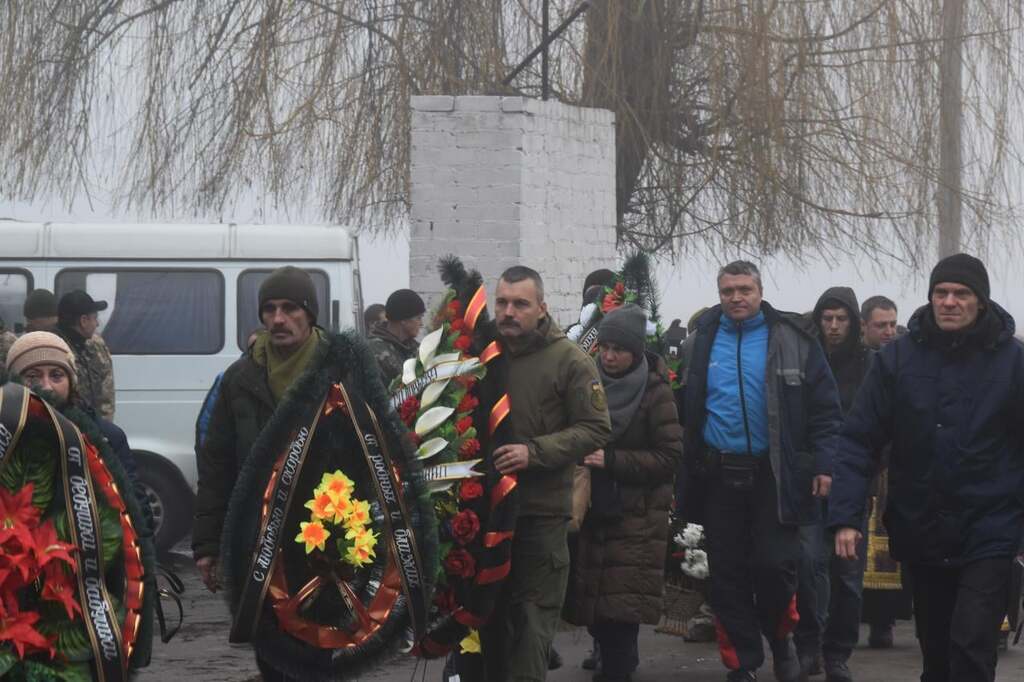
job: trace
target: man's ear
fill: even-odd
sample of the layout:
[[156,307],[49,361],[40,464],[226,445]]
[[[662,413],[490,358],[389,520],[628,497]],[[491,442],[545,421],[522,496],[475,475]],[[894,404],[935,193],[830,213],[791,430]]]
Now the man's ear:
[[546,301],[540,301],[539,306],[542,314],[539,319],[543,319],[547,316],[548,312]]

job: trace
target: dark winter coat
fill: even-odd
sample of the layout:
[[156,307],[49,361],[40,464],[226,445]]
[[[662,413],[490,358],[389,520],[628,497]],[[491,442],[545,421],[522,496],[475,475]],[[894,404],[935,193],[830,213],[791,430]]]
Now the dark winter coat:
[[[761,303],[769,329],[766,388],[769,434],[769,457],[778,492],[778,513],[780,522],[789,525],[810,525],[821,520],[820,505],[812,494],[814,476],[832,474],[832,460],[842,417],[837,388],[819,343],[788,316],[777,311],[766,302]],[[708,367],[713,343],[722,317],[721,305],[716,305],[700,316],[695,333],[685,341],[680,409],[684,432],[684,455],[677,485],[677,504],[687,521],[702,523],[708,475],[713,475],[703,434],[707,412],[705,406]]]
[[406,360],[416,356],[418,349],[418,342],[414,339],[403,341],[388,330],[387,323],[382,321],[374,325],[369,332],[368,345],[370,350],[377,362],[385,388],[389,387],[396,377],[401,376],[403,367]]
[[1019,549],[1024,528],[1024,347],[1014,336],[1013,317],[993,302],[974,328],[966,334],[955,335],[939,331],[929,305],[918,310],[909,323],[909,333],[879,350],[840,436],[834,485],[830,500],[830,527],[862,527],[865,499],[881,447],[891,441],[893,445],[889,466],[889,499],[884,521],[890,535],[890,551],[897,560],[951,565],[972,560],[1013,555]]
[[258,436],[273,414],[275,405],[268,382],[266,368],[257,364],[248,351],[243,357],[233,363],[224,373],[210,420],[206,438],[197,453],[198,485],[192,543],[195,558],[218,555],[224,516],[240,466],[245,460]]
[[529,464],[518,474],[519,514],[525,516],[562,516],[570,519],[574,468],[578,461],[604,444],[610,436],[610,422],[604,393],[594,361],[568,339],[549,316],[523,344],[512,347],[501,337],[497,337],[508,362],[507,391],[512,406],[510,436],[511,442],[524,443],[529,447]]
[[664,569],[667,549],[668,513],[672,497],[672,479],[682,454],[682,433],[664,359],[648,352],[649,378],[643,397],[625,433],[615,442],[605,447],[606,471],[617,484],[622,512],[621,520],[608,522],[591,514],[585,519],[578,540],[578,554],[571,586],[572,594],[570,601],[573,621],[581,626],[603,621],[656,624],[661,612]]
[[[861,341],[861,325],[858,302],[854,291],[848,287],[834,287],[827,290],[821,297],[816,305],[812,315],[817,335],[820,339],[830,368],[836,381],[843,413],[847,414],[852,407],[857,393],[867,373],[871,360],[871,351]],[[850,328],[847,338],[836,350],[829,351],[821,330],[821,318],[824,310],[837,308],[837,303],[847,310],[850,321]]]

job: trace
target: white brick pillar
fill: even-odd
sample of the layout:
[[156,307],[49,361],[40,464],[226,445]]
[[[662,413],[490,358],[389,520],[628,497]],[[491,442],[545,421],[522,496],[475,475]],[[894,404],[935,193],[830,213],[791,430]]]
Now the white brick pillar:
[[467,266],[480,271],[492,296],[497,278],[505,268],[519,263],[536,269],[544,277],[550,313],[563,325],[578,314],[583,281],[590,271],[603,267],[616,268],[614,113],[605,110],[584,108],[520,97],[450,96],[412,97],[410,287],[435,300],[442,287],[436,268],[440,257],[454,252]]

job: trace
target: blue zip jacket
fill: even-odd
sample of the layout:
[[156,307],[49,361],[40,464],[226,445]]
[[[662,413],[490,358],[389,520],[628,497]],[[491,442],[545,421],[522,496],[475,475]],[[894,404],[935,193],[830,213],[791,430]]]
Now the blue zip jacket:
[[862,527],[865,501],[882,447],[891,442],[888,503],[884,519],[890,538],[890,554],[898,560],[939,565],[957,565],[980,559],[1012,556],[1020,550],[1024,521],[1024,345],[1014,338],[1014,318],[992,302],[978,323],[968,334],[955,335],[938,330],[929,305],[918,310],[909,322],[909,333],[879,350],[843,427],[837,452],[836,471],[829,507],[829,527]]
[[765,384],[769,331],[763,311],[739,324],[722,315],[713,343],[707,374],[706,420],[703,433],[705,443],[723,452],[758,455],[767,454],[769,447],[769,440]]
[[[814,475],[831,475],[834,451],[842,417],[837,387],[819,343],[799,327],[792,315],[777,312],[766,301],[761,304],[768,335],[766,362],[762,379],[767,418],[768,454],[778,493],[779,522],[788,525],[808,525],[820,522],[822,504],[812,493]],[[687,521],[703,522],[707,476],[711,475],[704,436],[709,411],[707,407],[708,377],[713,345],[719,330],[722,313],[721,306],[715,306],[699,318],[696,332],[684,342],[680,375],[684,384],[679,401],[681,421],[684,425],[684,459],[677,481],[676,507]]]

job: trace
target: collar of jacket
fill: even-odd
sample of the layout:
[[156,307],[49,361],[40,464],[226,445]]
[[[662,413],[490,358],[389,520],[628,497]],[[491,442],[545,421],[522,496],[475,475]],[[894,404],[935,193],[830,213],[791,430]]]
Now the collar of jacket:
[[84,348],[87,341],[87,339],[75,329],[61,325],[58,328],[61,334],[71,347],[78,349]]
[[404,349],[411,350],[415,350],[418,345],[416,339],[410,339],[404,342],[388,329],[386,321],[381,321],[374,324],[370,332],[370,337],[380,339],[396,345]]
[[740,328],[745,332],[759,328],[767,324],[766,317],[763,310],[759,310],[759,312],[753,317],[737,323],[723,313],[720,318],[719,323],[720,329],[724,329],[729,333],[735,334]]
[[993,301],[989,301],[987,309],[979,317],[975,324],[966,331],[956,332],[948,332],[941,330],[935,320],[931,304],[927,304],[917,309],[908,323],[908,332],[916,342],[946,350],[955,350],[970,346],[975,346],[987,349],[991,349],[1013,338],[1015,331],[1015,321],[1011,314]]

